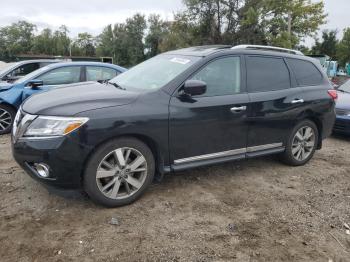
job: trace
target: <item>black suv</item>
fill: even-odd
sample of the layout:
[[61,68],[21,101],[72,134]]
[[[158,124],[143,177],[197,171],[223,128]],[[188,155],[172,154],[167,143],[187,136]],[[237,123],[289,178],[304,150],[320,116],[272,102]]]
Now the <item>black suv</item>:
[[335,100],[337,96],[318,62],[295,51],[270,47],[252,46],[205,46],[184,49],[163,54],[149,60],[116,77],[108,83],[82,83],[49,91],[29,98],[18,112],[12,134],[13,152],[16,161],[34,178],[44,183],[61,187],[76,188],[82,186],[94,202],[111,207],[129,204],[141,196],[156,175],[207,165],[272,154],[280,154],[284,162],[293,166],[303,165],[311,159],[316,149],[321,149],[323,139],[331,134],[335,118]]

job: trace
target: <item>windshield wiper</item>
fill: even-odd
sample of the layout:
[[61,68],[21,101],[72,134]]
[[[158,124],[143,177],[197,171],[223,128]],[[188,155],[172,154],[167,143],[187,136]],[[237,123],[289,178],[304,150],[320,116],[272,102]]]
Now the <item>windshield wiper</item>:
[[107,81],[106,83],[112,85],[117,88],[121,90],[125,90],[127,89],[120,86],[116,83]]

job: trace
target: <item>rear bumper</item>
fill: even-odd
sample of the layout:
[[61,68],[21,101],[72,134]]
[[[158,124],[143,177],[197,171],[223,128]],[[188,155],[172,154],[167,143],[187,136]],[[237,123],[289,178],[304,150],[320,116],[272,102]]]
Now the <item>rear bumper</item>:
[[333,131],[336,133],[338,133],[350,135],[350,117],[346,116],[337,116],[334,127],[333,126]]
[[[84,165],[90,151],[86,147],[80,145],[74,141],[66,137],[59,138],[55,138],[42,140],[36,140],[20,139],[12,145],[12,149],[13,155],[16,161],[33,179],[50,186],[68,189],[75,189],[81,187],[81,180],[84,169]],[[50,176],[48,178],[44,178],[39,175],[34,166],[43,163],[49,167]]]

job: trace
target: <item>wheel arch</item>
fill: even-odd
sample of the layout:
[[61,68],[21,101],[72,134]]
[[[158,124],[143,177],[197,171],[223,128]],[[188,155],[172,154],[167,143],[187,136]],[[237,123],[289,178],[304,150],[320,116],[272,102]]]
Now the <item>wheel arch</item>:
[[18,111],[18,108],[15,106],[9,103],[2,100],[0,100],[0,105],[4,105],[11,108],[12,109],[16,112]]
[[156,142],[155,140],[148,136],[140,134],[121,134],[121,135],[110,137],[102,141],[93,148],[86,158],[84,162],[82,171],[81,176],[81,183],[82,183],[87,164],[95,152],[103,145],[111,141],[116,139],[127,138],[133,138],[139,140],[147,145],[150,149],[151,150],[154,157],[156,170],[155,177],[156,179],[160,180],[165,172],[164,169],[164,160],[162,156],[160,148]]
[[322,141],[323,126],[322,122],[315,114],[315,113],[310,110],[306,110],[308,111],[303,112],[302,116],[300,117],[300,121],[297,122],[300,123],[301,121],[308,120],[313,122],[316,126],[318,130],[318,135],[317,148],[318,150],[322,148]]

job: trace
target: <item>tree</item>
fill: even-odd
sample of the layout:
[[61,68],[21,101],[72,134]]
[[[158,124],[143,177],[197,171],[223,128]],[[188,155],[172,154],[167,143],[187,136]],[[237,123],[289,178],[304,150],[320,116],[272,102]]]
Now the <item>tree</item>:
[[175,18],[174,21],[168,22],[165,23],[165,31],[163,40],[159,46],[160,52],[165,52],[171,50],[182,48],[195,45],[198,45],[198,40],[194,36],[194,31],[196,30],[196,26],[192,23],[191,23],[189,18],[186,14],[182,13],[177,13],[179,14],[175,14]]
[[66,56],[70,55],[69,49],[70,49],[71,40],[69,36],[68,37],[69,32],[68,28],[64,25],[61,25],[58,30],[56,30],[53,34],[53,42],[54,54],[57,55]]
[[93,36],[88,33],[84,32],[86,33],[79,33],[78,36],[77,40],[74,43],[72,48],[73,50],[74,55],[89,56],[95,56],[96,52],[95,47],[95,40]]
[[312,49],[312,53],[315,55],[320,55],[320,54],[324,55],[328,55],[332,60],[336,60],[336,48],[338,43],[337,36],[337,30],[324,30],[322,33],[322,42],[319,42],[319,40],[315,38],[315,44]]
[[40,34],[34,38],[32,51],[37,54],[41,54],[52,55],[54,54],[54,42],[52,34],[52,30],[48,28],[45,28]]
[[289,48],[295,48],[305,36],[310,36],[315,35],[321,25],[325,23],[326,15],[324,12],[324,5],[323,1],[314,3],[309,0],[260,0],[262,1],[260,13],[263,27],[269,44]]
[[97,40],[98,44],[96,51],[99,56],[108,56],[116,58],[115,49],[115,38],[112,25],[109,25],[103,29],[102,33],[98,36]]
[[36,25],[32,24],[25,21],[19,21],[19,22],[11,24],[12,25],[0,28],[0,57],[12,57],[17,54],[24,53],[29,53],[32,48],[34,35],[34,31],[36,30]]
[[193,29],[192,33],[198,44],[221,44],[226,43],[231,45],[234,40],[234,35],[237,31],[239,23],[239,11],[242,6],[244,1],[240,0],[183,0],[184,3],[187,9],[185,10],[184,15],[187,16],[187,21],[190,21]]
[[242,8],[239,9],[238,13],[238,17],[239,25],[236,26],[238,29],[236,33],[230,32],[227,36],[232,38],[232,44],[248,44],[267,45],[267,40],[265,34],[265,32],[260,20],[261,19],[260,14],[261,7],[262,1],[260,0],[247,0]]
[[128,46],[127,51],[128,58],[130,65],[135,65],[145,60],[145,53],[144,55],[145,48],[143,40],[145,35],[145,31],[147,27],[145,16],[140,14],[135,14],[134,16],[126,20],[125,28],[126,38],[125,40]]
[[345,64],[350,62],[350,28],[346,28],[344,31],[344,34],[342,39],[337,46],[337,50],[336,55],[341,66],[345,66]]
[[160,47],[163,41],[165,36],[168,32],[168,27],[167,29],[168,24],[162,20],[161,21],[160,15],[156,15],[154,14],[149,16],[148,21],[149,26],[148,27],[148,33],[145,39],[145,46],[147,50],[147,57],[152,57],[160,53],[161,52]]

